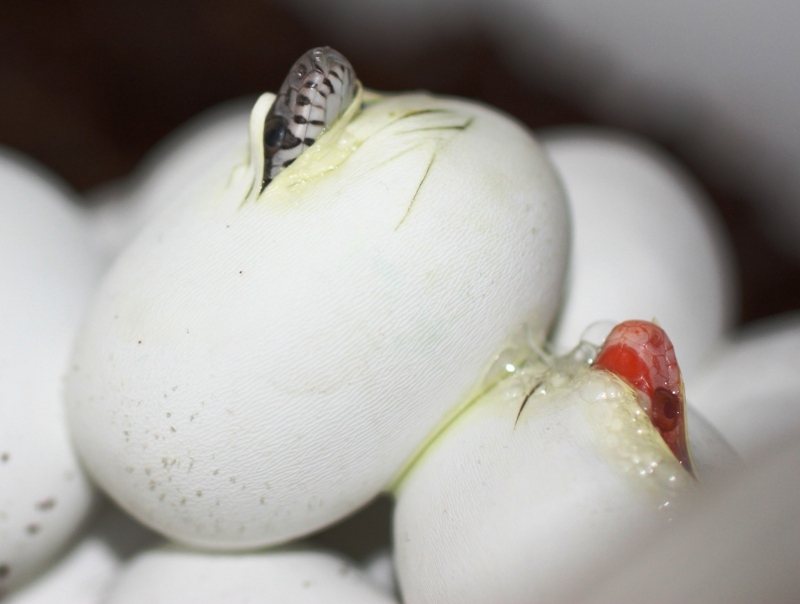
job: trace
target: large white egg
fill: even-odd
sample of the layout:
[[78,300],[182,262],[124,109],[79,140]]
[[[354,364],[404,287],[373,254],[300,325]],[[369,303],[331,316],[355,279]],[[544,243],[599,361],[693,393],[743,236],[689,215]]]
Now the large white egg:
[[797,370],[797,360],[800,356],[800,314],[794,313],[753,323],[737,333],[715,359],[713,364],[699,376],[692,388],[692,401],[720,431],[743,458],[748,459],[786,437],[800,428],[800,374]]
[[589,128],[564,128],[543,133],[542,140],[566,186],[573,220],[573,234],[567,293],[553,340],[561,352],[575,344],[588,324],[603,320],[654,319],[670,334],[685,374],[690,381],[731,326],[738,310],[738,297],[734,284],[730,249],[708,199],[691,177],[667,156],[643,140],[611,131]]
[[89,226],[75,203],[74,195],[40,166],[6,149],[0,150],[0,384],[0,511],[0,593],[16,588],[45,567],[73,536],[89,512],[94,492],[71,447],[61,397],[62,384],[76,328],[99,276],[98,263],[89,242]]
[[106,604],[170,604],[187,602],[201,602],[205,604],[226,604],[234,602],[247,602],[253,604],[393,604],[395,599],[372,585],[356,567],[344,558],[321,551],[299,549],[283,550],[254,554],[210,554],[174,548],[164,548],[143,553],[132,560],[118,578],[105,600]]
[[[544,377],[537,371],[508,378],[469,407],[424,452],[398,486],[394,526],[394,543],[399,584],[404,601],[464,604],[571,601],[585,585],[610,572],[647,535],[680,516],[686,497],[695,491],[698,483],[677,461],[642,408],[633,390],[614,374],[585,368]],[[696,449],[693,463],[701,484],[714,470],[735,463],[726,447],[706,425],[695,435],[690,424],[689,435],[713,441]]]
[[125,248],[146,223],[169,206],[209,190],[218,192],[224,189],[232,166],[246,158],[247,142],[247,126],[253,99],[239,99],[224,103],[205,111],[184,124],[158,144],[142,161],[133,174],[120,181],[102,185],[86,194],[91,205],[90,216],[97,247],[110,261]]
[[120,257],[101,285],[79,337],[67,386],[69,418],[77,446],[92,475],[115,500],[143,522],[180,541],[212,547],[243,548],[281,542],[312,531],[354,511],[386,487],[435,428],[483,388],[484,375],[496,355],[520,333],[541,343],[559,303],[568,245],[568,218],[562,190],[545,154],[523,126],[479,104],[421,94],[385,96],[359,96],[342,118],[259,195],[263,161],[263,121],[274,97],[266,94],[255,104],[250,125],[251,162],[234,169],[227,190],[177,204],[147,226]]
[[796,478],[800,470],[800,434],[795,430],[787,440],[771,447],[704,493],[700,501],[680,524],[664,528],[660,534],[645,536],[631,556],[620,561],[617,570],[585,589],[585,598],[573,598],[573,602],[598,603],[647,601],[655,604],[681,602],[725,603],[730,602],[797,602],[800,598],[800,579],[797,568],[800,557],[800,524],[796,521],[800,503],[800,486]]

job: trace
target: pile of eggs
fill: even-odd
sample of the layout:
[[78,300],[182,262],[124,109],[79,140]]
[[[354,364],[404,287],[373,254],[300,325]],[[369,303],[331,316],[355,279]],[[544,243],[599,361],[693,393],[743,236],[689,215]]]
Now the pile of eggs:
[[[509,117],[477,103],[423,94],[380,95],[357,86],[356,98],[317,140],[263,189],[265,124],[276,96],[265,93],[247,113],[237,104],[190,125],[165,145],[129,184],[103,193],[114,201],[88,210],[46,170],[7,150],[0,157],[0,370],[5,388],[0,407],[0,596],[9,602],[459,602],[577,601],[582,598],[632,599],[636,577],[652,577],[662,560],[638,554],[664,539],[664,550],[697,550],[719,536],[708,521],[727,492],[726,475],[739,475],[765,443],[800,424],[795,398],[800,385],[788,361],[800,345],[796,319],[736,336],[731,333],[737,296],[729,249],[701,189],[670,158],[643,141],[600,129],[563,129],[533,134]],[[654,319],[645,362],[663,362],[665,332],[674,345],[692,408],[686,414],[693,459],[677,459],[648,416],[648,402],[629,375],[591,368],[614,321]],[[367,567],[298,541],[356,512],[383,492],[395,497],[393,551],[377,554]],[[764,489],[779,483],[774,464],[745,468]],[[725,511],[732,522],[751,514],[755,504],[742,495],[742,507]],[[666,585],[664,598],[701,584]],[[616,570],[633,556],[638,574]],[[761,362],[769,383],[751,379]]]

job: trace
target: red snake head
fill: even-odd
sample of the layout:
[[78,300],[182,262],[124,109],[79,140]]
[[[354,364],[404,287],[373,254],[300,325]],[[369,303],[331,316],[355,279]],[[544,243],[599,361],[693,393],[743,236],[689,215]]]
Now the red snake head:
[[664,440],[678,460],[689,472],[693,472],[687,437],[684,390],[680,371],[672,343],[662,328],[652,322],[632,320],[618,324],[609,334],[595,362],[594,367],[612,372],[625,380],[645,397],[643,406]]

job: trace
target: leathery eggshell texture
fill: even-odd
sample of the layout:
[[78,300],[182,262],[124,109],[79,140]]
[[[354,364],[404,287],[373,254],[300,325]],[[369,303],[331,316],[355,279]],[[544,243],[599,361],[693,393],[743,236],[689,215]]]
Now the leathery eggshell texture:
[[[678,463],[638,402],[633,390],[615,374],[586,367],[541,378],[539,369],[509,377],[469,406],[422,454],[398,486],[394,525],[395,561],[402,598],[410,604],[423,602],[454,603],[573,601],[583,586],[616,569],[615,563],[648,534],[677,515],[686,496],[696,490],[696,480]],[[709,461],[694,457],[694,466],[702,471],[721,462],[719,458]],[[725,458],[724,445],[712,442],[706,449]],[[520,413],[522,402],[540,380],[544,389],[533,392]],[[703,427],[703,438],[716,439],[716,435]]]
[[93,288],[99,279],[99,268],[88,242],[88,226],[66,188],[38,165],[8,150],[0,149],[0,382],[3,388],[0,397],[0,594],[18,587],[46,566],[76,532],[92,506],[93,490],[71,447],[61,399],[62,384],[74,335]]
[[261,194],[263,122],[274,95],[263,95],[254,107],[250,127],[251,161],[234,169],[226,192],[177,204],[146,227],[107,274],[79,336],[67,385],[68,412],[75,442],[91,474],[113,498],[138,519],[178,541],[210,547],[245,548],[278,543],[315,530],[357,509],[386,487],[428,436],[480,389],[487,366],[513,335],[522,329],[541,342],[559,302],[568,244],[568,218],[562,191],[544,153],[526,130],[500,113],[477,104],[418,93],[385,97],[360,92],[348,111]]
[[542,134],[543,143],[566,186],[573,220],[573,232],[567,292],[553,339],[559,353],[571,348],[588,325],[595,321],[632,319],[656,320],[669,333],[681,360],[681,367],[689,383],[729,331],[738,310],[730,247],[703,191],[685,170],[664,153],[642,139],[606,129],[578,127],[553,129]]
[[121,573],[104,602],[108,604],[171,604],[177,602],[202,602],[206,604],[227,604],[231,602],[247,602],[253,604],[393,604],[396,600],[375,586],[348,560],[327,552],[299,548],[251,554],[212,554],[167,547],[146,552],[133,559]]

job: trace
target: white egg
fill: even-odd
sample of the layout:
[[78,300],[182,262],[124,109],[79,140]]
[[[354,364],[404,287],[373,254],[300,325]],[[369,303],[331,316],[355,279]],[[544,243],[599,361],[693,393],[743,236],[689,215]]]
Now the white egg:
[[108,506],[87,530],[78,543],[50,568],[33,581],[16,591],[7,599],[2,601],[6,604],[99,604],[105,601],[106,594],[125,562],[137,553],[153,546],[158,540],[157,536],[116,508]]
[[133,174],[121,181],[103,185],[86,194],[91,206],[90,217],[98,248],[110,261],[124,249],[149,220],[169,206],[207,190],[220,191],[224,189],[232,167],[243,160],[247,153],[247,126],[253,99],[240,99],[227,102],[206,111],[188,121],[150,151]]
[[79,319],[99,278],[98,263],[89,244],[88,225],[64,186],[38,165],[8,150],[0,150],[0,383],[4,384],[0,401],[0,581],[0,593],[15,588],[44,568],[75,534],[90,510],[94,492],[70,445],[61,398],[62,382]]
[[254,604],[392,604],[396,600],[370,584],[366,578],[352,563],[336,555],[314,550],[282,550],[253,554],[211,554],[173,548],[166,548],[141,554],[130,562],[112,588],[105,604],[172,604],[180,602],[201,602],[205,604],[227,604],[233,602],[246,602]]
[[375,586],[390,595],[395,596],[396,586],[396,580],[394,568],[394,561],[391,550],[387,548],[374,552],[362,565],[363,571],[367,579]]
[[[547,378],[534,371],[507,379],[474,403],[437,438],[411,468],[398,487],[394,526],[395,555],[399,586],[405,601],[448,603],[571,601],[584,585],[614,570],[618,560],[638,544],[640,539],[681,513],[685,498],[696,490],[697,481],[680,465],[643,410],[631,388],[612,373],[584,368]],[[723,454],[709,461],[694,456],[695,469],[705,471],[715,466],[731,464],[723,444],[705,446]],[[703,438],[715,438],[705,430]]]
[[568,245],[568,219],[562,191],[546,156],[524,127],[479,104],[418,94],[387,96],[359,96],[342,118],[259,195],[263,161],[263,122],[274,97],[266,94],[255,105],[250,125],[251,163],[235,168],[226,192],[180,203],[149,224],[120,257],[100,288],[78,341],[67,386],[69,417],[77,446],[92,475],[115,500],[143,522],[179,541],[213,547],[242,548],[281,542],[318,529],[354,511],[384,489],[431,433],[483,387],[483,377],[495,356],[520,332],[541,343],[560,299]]
[[740,455],[746,460],[800,428],[800,374],[797,369],[797,360],[800,356],[800,314],[794,313],[753,323],[738,333],[720,353],[711,366],[699,376],[692,387],[692,402],[720,431]]
[[589,128],[565,128],[542,134],[542,140],[565,184],[573,219],[573,234],[567,295],[554,336],[555,345],[562,353],[577,341],[588,324],[603,320],[654,319],[670,334],[691,390],[691,380],[732,324],[737,311],[738,298],[734,285],[731,252],[709,201],[689,175],[664,154],[645,141],[611,131]]
[[695,602],[709,603],[746,602],[797,602],[800,598],[800,580],[797,569],[800,558],[800,524],[796,521],[800,503],[800,487],[796,478],[800,472],[800,434],[796,430],[787,441],[759,456],[705,493],[690,514],[679,523],[641,541],[634,554],[620,562],[616,571],[586,589],[586,598],[576,598],[571,601],[603,603],[645,601],[654,603]]

